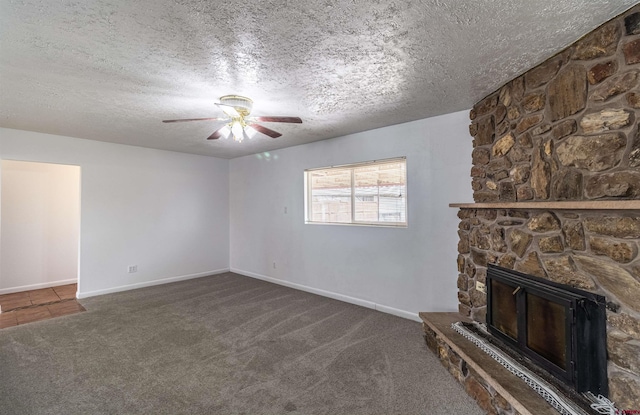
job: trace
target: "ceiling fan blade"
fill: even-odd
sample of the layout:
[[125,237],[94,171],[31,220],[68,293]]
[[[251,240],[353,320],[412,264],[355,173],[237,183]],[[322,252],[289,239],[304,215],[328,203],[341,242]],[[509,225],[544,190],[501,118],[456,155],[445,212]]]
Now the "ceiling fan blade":
[[209,118],[201,118],[183,119],[163,120],[161,121],[164,123],[184,122],[197,121],[205,121],[209,120],[214,121],[222,121],[227,120],[227,118],[213,117]]
[[270,122],[291,123],[302,123],[302,122],[301,118],[297,117],[279,116],[264,116],[260,117],[254,117],[251,119],[256,121],[263,122]]
[[240,117],[240,115],[236,109],[232,106],[224,104],[217,103],[214,105],[217,105],[224,113],[230,117],[234,118],[235,117]]
[[250,126],[259,132],[271,137],[272,138],[276,138],[281,136],[282,134],[258,124],[250,124]]
[[224,135],[223,130],[225,130],[225,128],[229,128],[225,124],[224,126],[213,132],[207,139],[208,140],[212,140],[221,138]]

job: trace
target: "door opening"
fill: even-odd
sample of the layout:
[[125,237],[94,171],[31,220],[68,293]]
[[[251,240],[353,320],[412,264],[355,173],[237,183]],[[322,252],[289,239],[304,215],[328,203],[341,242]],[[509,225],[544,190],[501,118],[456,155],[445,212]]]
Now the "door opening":
[[9,160],[0,160],[0,294],[5,294],[70,284],[79,283],[80,187],[80,166]]

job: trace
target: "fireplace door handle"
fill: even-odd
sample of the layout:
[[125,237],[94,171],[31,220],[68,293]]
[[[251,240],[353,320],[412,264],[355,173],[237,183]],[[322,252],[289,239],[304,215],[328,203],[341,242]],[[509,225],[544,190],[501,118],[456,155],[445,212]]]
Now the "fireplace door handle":
[[512,295],[516,295],[521,289],[523,287],[518,286],[512,293]]

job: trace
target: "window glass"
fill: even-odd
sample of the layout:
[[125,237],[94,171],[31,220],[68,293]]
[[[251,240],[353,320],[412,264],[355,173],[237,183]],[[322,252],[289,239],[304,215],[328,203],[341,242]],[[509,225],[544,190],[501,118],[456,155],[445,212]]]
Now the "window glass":
[[394,226],[407,226],[406,162],[403,158],[342,166],[305,170],[306,189],[307,223],[331,223]]
[[401,223],[406,222],[406,186],[405,182],[406,174],[405,161],[392,163],[378,164],[354,168],[354,190],[355,194],[354,205],[355,221],[370,222],[384,222]]
[[312,214],[311,221],[318,222],[347,223],[351,222],[351,178],[352,174],[350,169],[330,169],[328,170],[317,170],[310,173],[311,190],[310,194],[311,200],[311,210]]

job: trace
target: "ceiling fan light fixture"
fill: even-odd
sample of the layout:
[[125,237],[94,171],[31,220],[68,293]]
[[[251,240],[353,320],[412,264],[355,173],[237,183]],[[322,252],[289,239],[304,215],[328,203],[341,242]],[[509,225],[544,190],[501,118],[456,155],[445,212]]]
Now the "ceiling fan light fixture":
[[247,138],[252,139],[255,135],[257,132],[254,128],[250,126],[246,126],[244,129],[245,134]]
[[244,130],[242,124],[239,120],[234,120],[232,123],[231,127],[231,131],[233,135],[234,140],[238,142],[242,141],[244,137]]
[[228,139],[231,133],[231,130],[228,125],[225,125],[219,130],[220,134],[224,139]]

